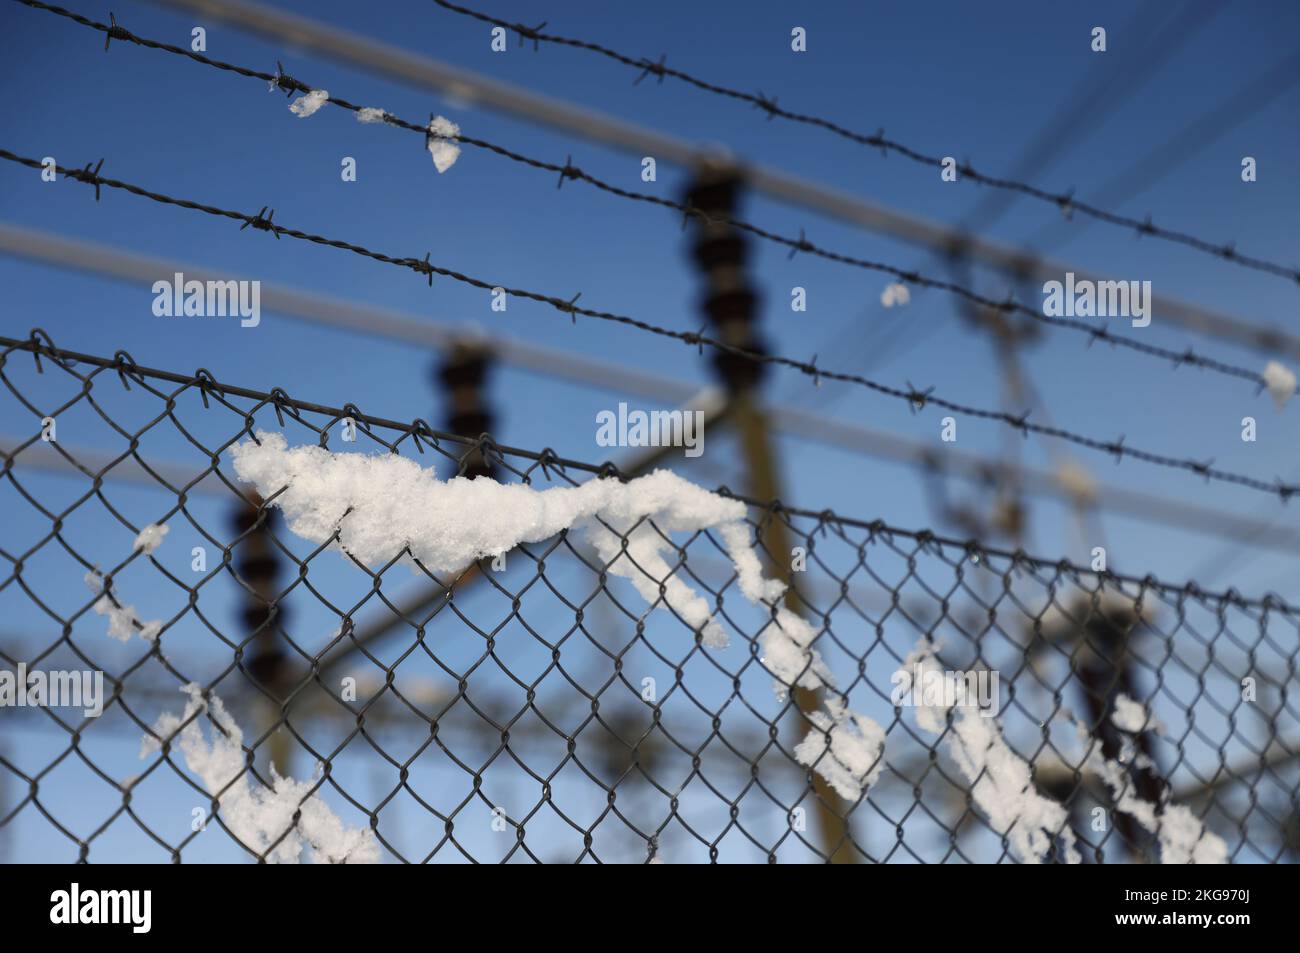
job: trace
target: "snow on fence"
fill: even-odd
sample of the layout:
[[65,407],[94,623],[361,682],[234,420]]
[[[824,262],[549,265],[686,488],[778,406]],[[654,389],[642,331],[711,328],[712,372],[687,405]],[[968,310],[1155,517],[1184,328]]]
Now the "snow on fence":
[[[868,521],[784,508],[705,491],[667,472],[623,482],[615,470],[388,420],[186,374],[138,368],[130,358],[69,354],[37,335],[0,344],[0,855],[8,860],[358,862],[428,861],[1253,862],[1295,859],[1300,718],[1293,701],[1300,616],[1287,603],[1105,573]],[[487,457],[501,481],[455,479],[461,461]]]

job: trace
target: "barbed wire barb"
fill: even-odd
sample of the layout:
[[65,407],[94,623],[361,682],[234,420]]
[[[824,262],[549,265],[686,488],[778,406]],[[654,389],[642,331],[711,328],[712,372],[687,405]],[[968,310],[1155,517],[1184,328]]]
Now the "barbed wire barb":
[[[862,387],[878,394],[906,401],[915,411],[931,405],[973,417],[1056,438],[1094,450],[1107,451],[1115,445],[1059,427],[1026,423],[1006,412],[986,409],[933,395],[933,388],[923,392],[910,385],[904,390],[855,373],[814,368],[807,363],[778,354],[763,353],[725,343],[701,333],[677,331],[634,317],[613,312],[576,306],[577,297],[569,300],[538,292],[502,286],[447,268],[426,264],[420,259],[383,253],[345,240],[329,238],[270,222],[265,208],[253,215],[165,195],[129,183],[96,175],[92,180],[79,180],[120,190],[160,203],[238,221],[276,234],[345,251],[422,274],[433,273],[485,290],[503,287],[508,295],[544,303],[572,317],[583,315],[700,347],[708,347],[752,362],[784,366],[810,377],[817,373],[823,378]],[[1123,455],[1154,465],[1193,472],[1213,480],[1278,496],[1278,489],[1271,482],[1235,472],[1213,469],[1203,472],[1195,461],[1136,448],[1123,448]],[[0,148],[0,159],[37,169],[45,168],[42,162]],[[68,169],[56,167],[66,177]]]
[[[983,307],[1020,315],[1041,324],[1110,341],[1114,345],[1157,360],[1171,360],[1183,354],[1182,360],[1209,372],[1263,386],[1263,375],[1254,369],[1194,353],[1190,347],[1183,353],[1102,329],[1082,320],[1049,315],[1009,298],[999,301],[952,281],[930,278],[917,271],[822,248],[807,240],[802,228],[799,239],[781,235],[739,218],[723,214],[713,215],[692,205],[659,196],[617,187],[572,165],[571,154],[563,165],[531,157],[488,141],[461,134],[447,139],[487,151],[513,162],[557,174],[557,190],[566,179],[585,182],[607,195],[680,212],[683,231],[692,218],[712,224],[727,224],[770,243],[786,247],[790,255],[801,251],[844,266],[888,275],[912,285],[942,291]],[[311,87],[283,74],[280,64],[273,75],[212,59],[189,50],[132,35],[129,40],[149,48],[178,55],[207,66],[248,77],[268,80],[273,88],[282,84],[287,92],[310,91]],[[20,4],[60,15],[88,28],[104,30],[107,26],[37,0],[14,0]],[[422,135],[427,146],[432,135],[427,124],[417,124],[385,112],[384,123]],[[364,108],[339,96],[330,96],[329,104],[355,113]]]
[[[1054,193],[1030,184],[980,172],[965,160],[959,170],[961,177],[981,185],[1013,192],[1061,207],[1066,206],[1096,220],[1115,226],[1132,229],[1139,237],[1145,234],[1198,251],[1247,268],[1281,277],[1300,284],[1300,269],[1257,257],[1225,253],[1223,244],[1205,240],[1184,232],[1155,226],[1149,217],[1141,221],[1075,200],[1073,191]],[[893,152],[921,165],[942,169],[943,157],[925,154],[914,148],[885,137],[882,129],[871,136],[857,132],[826,118],[794,111],[779,106],[776,99],[761,92],[756,94],[710,82],[678,69],[662,67],[658,75],[673,77],[695,88],[728,99],[747,102],[764,113],[769,120],[778,116],[789,121],[822,129],[854,143],[879,148],[883,152]],[[541,33],[539,29],[530,31],[529,37],[536,43],[545,42],[589,51],[639,70],[645,69],[645,59],[627,55],[594,42]],[[432,0],[439,6],[451,12],[500,26],[517,29],[505,20],[443,0]]]

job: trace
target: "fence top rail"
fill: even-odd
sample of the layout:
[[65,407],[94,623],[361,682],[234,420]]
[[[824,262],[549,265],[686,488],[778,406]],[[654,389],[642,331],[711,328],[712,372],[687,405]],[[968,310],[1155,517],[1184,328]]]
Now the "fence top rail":
[[[401,442],[410,439],[421,454],[426,443],[438,450],[444,441],[492,456],[527,484],[537,468],[549,479],[553,470],[570,483],[576,483],[567,470],[623,480],[630,479],[612,462],[593,463],[560,456],[548,447],[539,451],[499,444],[486,433],[476,439],[438,430],[419,417],[406,422],[365,413],[353,403],[336,406],[293,398],[279,387],[266,391],[219,381],[204,367],[185,373],[139,365],[126,350],[117,350],[112,358],[59,348],[46,331],[35,327],[26,340],[0,335],[0,379],[10,386],[6,370],[12,353],[31,353],[37,372],[43,372],[42,356],[82,382],[83,391],[90,391],[92,379],[105,371],[115,371],[126,388],[130,379],[171,403],[183,390],[198,389],[203,398],[239,398],[257,402],[251,410],[225,405],[245,419],[244,431],[252,436],[253,412],[267,405],[302,422],[300,413],[320,415],[336,422],[349,418],[372,439],[396,453]],[[905,529],[881,520],[840,515],[830,509],[816,510],[788,505],[779,500],[762,500],[719,486],[716,491],[765,514],[762,518],[807,519],[817,524],[810,533],[830,527],[866,530],[864,545],[878,537],[911,539],[921,548],[960,553],[960,558],[977,562],[991,558],[1006,560],[1009,570],[1046,570],[1068,574],[1080,583],[1091,578],[1098,593],[1104,586],[1136,588],[1135,600],[1150,592],[1172,598],[1178,605],[1188,598],[1226,611],[1228,607],[1280,612],[1300,619],[1300,609],[1272,591],[1259,597],[1245,597],[1234,588],[1218,591],[1204,589],[1193,579],[1179,584],[1164,581],[1149,573],[1143,576],[1081,566],[1063,558],[1055,560],[970,539],[963,540],[924,529]],[[0,451],[0,473],[9,472],[16,457],[31,441]],[[181,385],[179,390],[167,393],[149,386],[150,380]],[[391,443],[374,433],[373,429],[396,431],[400,436]],[[524,470],[510,465],[509,457],[531,462]],[[78,364],[94,368],[88,375],[77,372]],[[312,427],[324,435],[328,428]]]

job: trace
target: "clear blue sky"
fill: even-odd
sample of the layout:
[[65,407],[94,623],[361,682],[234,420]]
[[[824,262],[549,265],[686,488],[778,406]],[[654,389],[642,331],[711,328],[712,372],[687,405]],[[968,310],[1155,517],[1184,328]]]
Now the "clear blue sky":
[[[666,212],[628,203],[467,147],[449,172],[437,175],[418,137],[328,107],[305,121],[290,114],[283,94],[166,54],[116,43],[48,14],[0,3],[0,75],[9,94],[0,147],[76,167],[104,157],[104,173],[173,195],[240,210],[274,207],[277,222],[402,256],[431,253],[433,262],[494,282],[566,297],[677,329],[697,329],[699,285],[679,223]],[[1174,5],[1094,4],[830,4],[807,10],[765,0],[740,5],[474,2],[481,9],[647,57],[667,52],[669,64],[871,133],[877,129],[926,153],[951,154],[995,175],[1017,169],[1028,144],[1076,94],[1112,73],[1140,74],[1171,34],[1125,30],[1135,21],[1172,27]],[[377,6],[330,1],[276,6],[697,142],[721,143],[737,154],[942,223],[964,223],[1012,245],[1061,220],[1055,208],[1023,199],[990,228],[969,219],[987,192],[969,183],[943,184],[935,172],[672,82],[631,84],[633,71],[587,53],[549,46],[490,51],[488,27],[419,0]],[[707,385],[712,366],[687,346],[518,300],[494,314],[487,293],[442,278],[433,281],[343,252],[240,229],[235,224],[106,190],[101,203],[77,183],[42,184],[35,171],[0,163],[0,219],[481,329]],[[107,355],[123,347],[140,363],[184,372],[206,366],[218,379],[388,416],[442,421],[443,407],[430,373],[436,356],[396,341],[322,328],[270,312],[254,330],[232,321],[154,317],[150,289],[0,257],[5,333],[19,338],[38,325],[65,347]],[[1086,344],[1080,335],[1050,331],[1022,357],[1043,404],[1034,419],[1267,478],[1298,476],[1296,404],[1281,413],[1246,384]],[[951,296],[915,288],[909,306],[886,312],[878,298],[888,279],[756,242],[752,278],[763,294],[762,329],[775,351],[900,385],[908,382],[973,406],[1001,407],[1002,377],[990,340],[958,319]],[[1028,179],[1049,189],[1075,187],[1082,198],[1187,127],[1298,48],[1300,7],[1283,1],[1222,5],[1187,2],[1177,8],[1204,21],[1136,93],[1080,116],[1053,166]],[[1118,210],[1288,264],[1300,262],[1297,95],[1294,88],[1229,131],[1209,139]],[[679,198],[689,172],[661,162],[658,183],[641,183],[639,158],[423,92],[206,22],[211,56],[269,71],[277,61],[305,83],[413,120],[441,112],[468,133],[553,162],[565,160],[621,186]],[[1297,285],[1079,218],[1061,228],[1056,257],[1267,326],[1296,330]],[[1092,546],[1107,545],[1114,568],[1177,581],[1196,571],[1205,585],[1299,597],[1294,556],[1271,550],[1227,562],[1221,541],[1106,514],[1102,530],[1080,534],[1067,509],[1032,499],[1025,548],[1086,563]],[[917,471],[788,437],[779,440],[786,499],[807,508],[962,534],[933,509]],[[499,366],[490,385],[500,441],[598,462],[610,453],[595,444],[595,415],[626,397]],[[1013,435],[994,423],[960,420],[958,447],[1051,467],[1050,450],[1068,455],[1105,482],[1299,527],[1296,514],[1267,495]],[[912,412],[895,400],[774,368],[767,383],[771,398],[939,445],[940,411]],[[807,233],[819,245],[944,276],[940,264],[918,249],[749,194],[744,216],[781,234]],[[195,19],[148,3],[75,0],[78,12],[185,46]],[[681,467],[701,483],[743,486],[743,470],[725,433],[707,433],[703,460]],[[1163,327],[1158,313],[1142,339],[1262,368],[1269,356]],[[971,281],[993,297],[1006,293],[1006,279],[977,270]],[[954,479],[949,494],[987,512],[989,500]],[[899,344],[934,323],[941,327],[914,346],[882,353],[882,339]],[[790,27],[807,28],[808,52],[790,52]],[[1243,415],[1258,417],[1258,442],[1239,439]],[[1089,31],[1108,28],[1108,52],[1090,52]],[[790,312],[791,287],[807,288],[808,312]],[[1257,157],[1258,182],[1241,183],[1242,156]],[[358,181],[340,181],[342,157],[357,159]],[[4,420],[0,434],[26,433],[26,421]]]
[[[402,255],[431,251],[436,262],[499,282],[565,296],[683,330],[697,327],[697,279],[687,259],[687,241],[670,215],[616,200],[577,184],[557,192],[551,176],[469,149],[449,173],[438,177],[415,135],[362,125],[330,108],[301,121],[255,83],[124,44],[104,55],[97,35],[41,12],[5,6],[7,83],[22,95],[3,123],[7,147],[75,166],[103,156],[112,175],[239,210],[271,205],[283,222]],[[648,10],[582,3],[544,12],[553,29],[648,55],[668,50],[671,62],[745,89],[760,89],[788,104],[999,172],[1014,169],[1029,141],[1077,87],[1111,71],[1133,71],[1158,52],[1161,37],[1126,35],[1131,4],[1101,4],[1086,12],[1010,3],[978,10],[959,5],[791,13],[785,5],[756,3],[740,18],[671,3]],[[415,276],[340,252],[252,234],[223,222],[112,193],[96,206],[82,186],[42,186],[32,171],[2,169],[4,219],[451,321],[705,383],[711,370],[689,347],[585,319],[575,327],[547,308],[516,301],[506,315],[490,312],[487,293],[439,279],[432,291]],[[602,59],[554,47],[491,53],[485,26],[419,1],[380,14],[349,4],[312,4],[322,20],[693,140],[723,143],[739,154],[941,221],[962,222],[984,195],[977,186],[942,184],[932,171],[671,83],[631,85],[632,73]],[[1,260],[11,297],[5,327],[19,335],[38,322],[64,345],[109,353],[124,346],[141,362],[188,371],[201,364],[221,378],[396,416],[442,416],[426,356],[405,344],[324,330],[272,314],[258,328],[153,317],[150,290]],[[1054,423],[1262,476],[1291,475],[1291,422],[1241,384],[1086,345],[1080,336],[1057,332],[1026,353],[1026,364]],[[877,302],[886,278],[758,244],[753,275],[764,295],[763,328],[777,351],[859,370],[882,324],[942,322],[942,332],[870,369],[882,382],[915,384],[980,407],[1000,405],[999,371],[988,341],[953,318],[951,297],[921,290],[906,310],[887,312]],[[1288,54],[1298,13],[1292,5],[1257,3],[1215,13],[1136,95],[1080,119],[1056,166],[1033,180],[1052,189],[1105,182]],[[1294,92],[1202,149],[1121,209],[1287,263],[1297,257],[1295,161]],[[213,56],[270,70],[278,58],[292,74],[351,99],[415,119],[441,111],[471,133],[556,162],[566,156],[609,181],[642,188],[635,159],[260,42],[213,22],[207,36]],[[1297,291],[1286,282],[1101,225],[1090,225],[1056,254],[1098,272],[1152,281],[1157,290],[1269,325],[1287,326]],[[790,440],[782,445],[788,497],[802,504],[915,526],[934,522],[912,471]],[[502,369],[492,385],[500,439],[599,460],[593,415],[618,397]],[[937,442],[941,412],[912,415],[899,403],[830,383],[820,395],[800,374],[775,370],[772,393],[843,418]],[[1235,511],[1292,518],[1266,497],[1080,451],[1079,461],[1105,480]],[[939,270],[917,250],[752,196],[744,209],[752,220],[866,257]],[[1174,577],[1195,567],[1207,542],[1108,516],[1107,539],[1121,564]],[[183,44],[193,19],[142,3],[113,9],[135,31]],[[1043,502],[1030,514],[1033,549],[1078,557],[1088,552]],[[991,233],[1013,244],[1060,218],[1051,207],[1020,200]],[[1145,337],[1261,366],[1265,356],[1159,329],[1159,315]],[[967,421],[959,428],[959,448],[998,452],[1007,438],[998,425]],[[1279,584],[1272,554],[1238,583],[1253,589]],[[667,164],[651,189],[678,198],[685,175]],[[734,464],[720,450],[703,474],[735,483]],[[1092,54],[1086,38],[1094,23],[1109,27],[1109,52]],[[1261,420],[1258,444],[1241,443],[1239,419],[1249,412]],[[1242,184],[1238,164],[1246,153],[1259,159],[1259,182]],[[789,52],[790,24],[809,29],[809,52]],[[808,288],[809,311],[796,315],[787,307],[792,286]],[[540,16],[523,4],[499,3],[496,11],[512,19]],[[341,157],[357,158],[358,182],[340,181]],[[1022,447],[1026,461],[1048,464],[1040,440]],[[1000,296],[1006,281],[984,275],[980,288]],[[84,12],[106,20],[107,5],[84,2]]]

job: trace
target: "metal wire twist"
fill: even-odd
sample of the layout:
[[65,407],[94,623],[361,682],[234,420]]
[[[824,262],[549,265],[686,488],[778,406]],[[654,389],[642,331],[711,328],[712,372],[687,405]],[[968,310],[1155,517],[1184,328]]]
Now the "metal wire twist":
[[[482,454],[509,483],[570,486],[618,468],[439,432],[421,420],[405,422],[216,380],[207,370],[186,373],[142,367],[123,350],[110,357],[61,350],[39,330],[26,340],[0,339],[0,410],[16,440],[0,449],[0,501],[15,519],[0,535],[0,657],[10,666],[72,664],[105,670],[111,697],[100,719],[1,708],[0,832],[50,840],[45,856],[84,860],[205,859],[215,838],[260,861],[300,823],[296,816],[269,848],[242,844],[221,813],[230,784],[212,792],[195,780],[172,743],[127,778],[110,755],[118,739],[151,736],[158,712],[179,708],[175,687],[192,681],[225,700],[245,728],[246,776],[253,785],[274,784],[267,761],[308,760],[318,767],[312,789],[352,824],[371,828],[389,859],[404,861],[779,861],[953,862],[1011,860],[1007,836],[976,805],[971,779],[944,752],[951,730],[927,735],[891,697],[889,676],[919,639],[939,643],[946,666],[1002,673],[999,724],[1043,794],[1064,804],[1086,862],[1153,860],[1159,849],[1131,825],[1092,826],[1091,810],[1115,805],[1069,741],[1076,723],[1106,745],[1117,692],[1147,703],[1154,721],[1141,737],[1166,801],[1189,804],[1238,861],[1294,860],[1300,717],[1294,702],[1300,611],[1276,594],[1257,598],[1091,568],[891,525],[743,498],[756,540],[778,521],[804,556],[790,605],[811,624],[843,697],[886,727],[881,778],[856,802],[822,803],[793,747],[812,727],[789,696],[774,696],[759,637],[773,617],[740,598],[734,570],[711,531],[674,539],[671,571],[705,596],[734,638],[730,649],[711,649],[662,599],[650,607],[608,573],[609,566],[571,533],[515,548],[500,571],[484,560],[452,578],[415,571],[416,599],[408,597],[409,566],[368,567],[327,545],[307,544],[275,521],[275,494],[261,501],[234,477],[226,450],[262,430],[282,430],[293,444],[406,455],[451,475]],[[162,632],[110,654],[92,594],[76,578],[96,570],[122,603],[149,592]],[[164,547],[149,555],[130,548],[142,513],[216,553],[207,571],[185,575]],[[244,552],[256,536],[287,569],[271,587],[249,577]],[[269,638],[283,655],[278,678],[256,667],[255,653]],[[222,834],[192,828],[179,803],[209,809]],[[232,506],[250,515],[231,531],[212,522]],[[843,823],[830,837],[815,819],[828,810]],[[27,730],[46,732],[41,745],[12,747]],[[368,677],[369,686],[350,698],[341,680]],[[355,426],[356,445],[339,443],[344,420]],[[59,439],[41,440],[42,425],[59,421]],[[1258,699],[1244,700],[1242,679],[1257,682]],[[143,508],[130,484],[150,487]],[[776,566],[792,554],[763,553]]]

